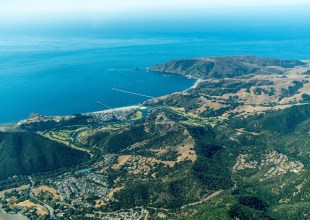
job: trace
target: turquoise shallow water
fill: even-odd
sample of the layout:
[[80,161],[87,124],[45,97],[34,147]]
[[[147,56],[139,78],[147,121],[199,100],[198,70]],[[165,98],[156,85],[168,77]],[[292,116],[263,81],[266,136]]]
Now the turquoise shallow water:
[[142,33],[104,36],[96,32],[89,35],[71,33],[63,36],[44,35],[0,36],[0,123],[13,122],[25,118],[33,112],[45,115],[62,115],[102,110],[103,108],[95,103],[99,101],[113,107],[118,107],[136,104],[145,100],[145,98],[117,92],[112,90],[112,87],[153,96],[159,96],[177,91],[181,91],[193,85],[195,81],[179,76],[148,72],[142,69],[148,66],[178,58],[227,55],[252,55],[290,59],[310,59],[310,28],[305,27],[283,28],[277,28],[271,27],[267,29],[238,27],[233,29],[214,29],[203,32],[188,31],[184,32]]

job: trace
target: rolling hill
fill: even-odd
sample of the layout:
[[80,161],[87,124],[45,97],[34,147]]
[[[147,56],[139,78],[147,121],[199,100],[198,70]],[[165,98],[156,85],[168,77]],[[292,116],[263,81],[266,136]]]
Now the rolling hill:
[[12,132],[8,133],[0,132],[0,180],[16,175],[25,175],[58,169],[59,168],[71,166],[82,162],[88,158],[88,154],[72,149],[65,145],[52,141],[34,133],[20,132]]

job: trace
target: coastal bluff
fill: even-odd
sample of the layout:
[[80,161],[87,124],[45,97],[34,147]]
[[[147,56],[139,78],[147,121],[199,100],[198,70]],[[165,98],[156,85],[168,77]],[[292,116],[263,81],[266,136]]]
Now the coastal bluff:
[[204,79],[217,78],[217,79],[224,78],[234,78],[239,77],[244,75],[257,74],[263,74],[284,73],[286,68],[293,68],[297,66],[302,66],[306,64],[302,61],[294,60],[285,60],[270,58],[264,58],[252,56],[223,56],[221,57],[205,57],[201,58],[179,59],[156,65],[148,68],[149,70],[159,72],[164,72],[168,73],[179,74],[189,77],[194,78]]

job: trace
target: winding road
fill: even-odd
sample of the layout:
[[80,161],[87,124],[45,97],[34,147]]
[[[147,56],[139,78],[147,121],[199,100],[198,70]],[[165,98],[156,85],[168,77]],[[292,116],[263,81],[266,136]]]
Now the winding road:
[[54,219],[54,209],[52,207],[36,198],[33,194],[33,192],[34,184],[35,184],[30,175],[29,177],[28,177],[31,183],[31,186],[29,190],[29,196],[35,200],[40,204],[44,205],[48,210],[49,211],[50,219]]

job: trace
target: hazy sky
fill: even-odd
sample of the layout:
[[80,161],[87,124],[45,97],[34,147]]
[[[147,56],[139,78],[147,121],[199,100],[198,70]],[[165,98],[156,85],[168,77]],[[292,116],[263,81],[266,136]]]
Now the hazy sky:
[[44,14],[82,13],[97,12],[112,12],[124,11],[157,10],[187,9],[218,8],[235,8],[248,7],[275,6],[298,5],[310,5],[309,0],[0,0],[0,16],[18,16]]
[[187,21],[195,19],[199,21],[207,18],[213,20],[219,21],[220,19],[230,21],[238,20],[238,22],[250,22],[251,18],[255,18],[257,23],[263,20],[267,23],[271,22],[300,24],[301,23],[307,23],[310,18],[309,12],[310,8],[310,0],[0,0],[0,31],[5,32],[4,27],[23,27],[27,28],[31,25],[51,26],[52,23],[59,24],[80,24],[84,22],[94,26],[114,22],[130,23],[132,21],[142,22],[152,20],[163,25],[170,22],[174,25],[180,25]]

